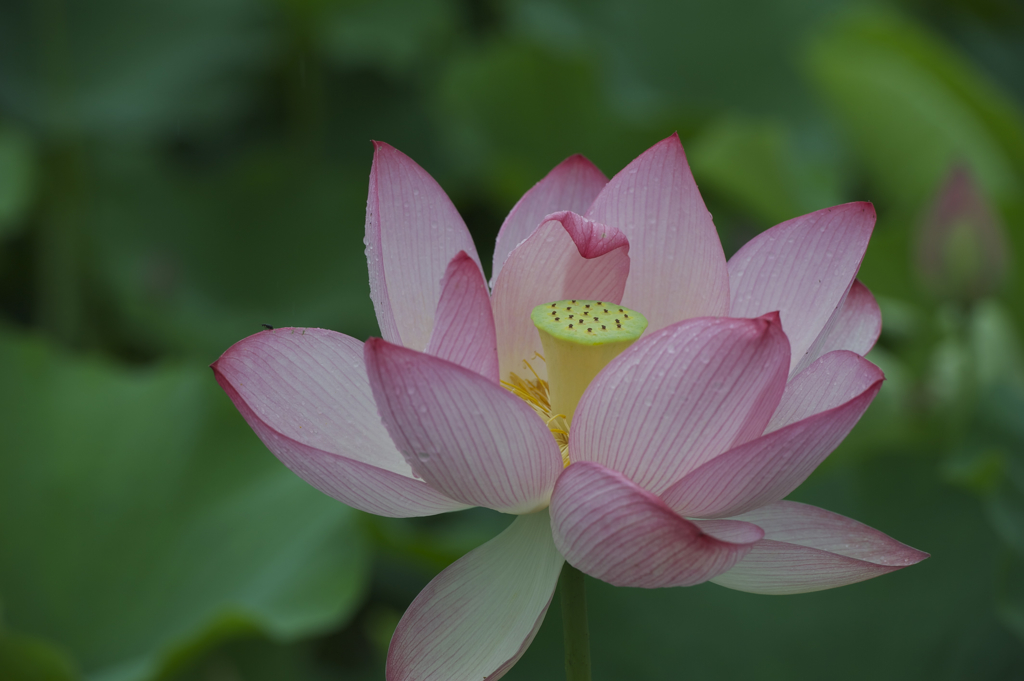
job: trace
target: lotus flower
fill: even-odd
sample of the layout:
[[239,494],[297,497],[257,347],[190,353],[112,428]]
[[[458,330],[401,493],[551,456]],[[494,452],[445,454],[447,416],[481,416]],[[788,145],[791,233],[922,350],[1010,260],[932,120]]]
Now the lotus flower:
[[[847,517],[783,499],[840,443],[876,395],[884,376],[863,357],[880,333],[880,312],[869,290],[855,280],[876,216],[867,202],[836,206],[782,223],[753,239],[728,262],[675,134],[638,157],[610,181],[581,155],[567,159],[522,197],[497,235],[490,287],[465,224],[438,184],[409,158],[386,144],[376,144],[367,205],[366,244],[372,297],[382,336],[365,342],[327,330],[277,328],[236,343],[213,366],[216,378],[259,437],[282,462],[321,491],[358,509],[385,516],[423,516],[479,505],[517,516],[506,531],[447,567],[414,600],[396,629],[388,656],[387,679],[498,679],[521,657],[542,623],[564,561],[610,584],[646,587],[682,586],[712,580],[730,588],[763,593],[793,593],[834,587],[880,575],[920,561],[925,555]],[[539,305],[578,303],[606,325],[630,311],[647,319],[647,334],[602,366],[585,367],[586,343],[549,361],[530,313]]]

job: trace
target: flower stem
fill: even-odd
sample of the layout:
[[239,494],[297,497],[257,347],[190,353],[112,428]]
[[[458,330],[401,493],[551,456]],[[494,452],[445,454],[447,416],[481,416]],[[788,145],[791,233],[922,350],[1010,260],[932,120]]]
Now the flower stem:
[[589,631],[584,576],[579,570],[565,562],[559,580],[559,585],[563,624],[566,674],[567,681],[591,681],[591,673]]

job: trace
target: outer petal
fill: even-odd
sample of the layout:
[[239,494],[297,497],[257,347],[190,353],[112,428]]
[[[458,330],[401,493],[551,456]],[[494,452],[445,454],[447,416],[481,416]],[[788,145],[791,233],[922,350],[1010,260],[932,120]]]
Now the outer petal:
[[820,358],[809,367],[789,381],[777,408],[765,432],[770,432],[827,410],[837,407],[862,394],[885,378],[881,370],[869,361],[850,351],[841,350],[829,353]]
[[825,328],[834,324],[833,317],[849,291],[864,255],[875,221],[875,211],[869,202],[857,202],[821,210],[782,223],[762,233],[746,244],[730,260],[728,266],[732,299],[729,314],[735,317],[755,317],[774,310],[780,311],[783,326],[792,346],[791,372],[799,366]]
[[465,252],[460,251],[449,264],[441,283],[441,293],[435,317],[435,323],[426,352],[474,371],[497,383],[498,379],[497,346],[493,314],[488,290],[480,268]]
[[546,510],[534,514],[520,516],[500,535],[456,561],[429,583],[408,608],[397,628],[390,644],[386,675],[387,681],[448,681],[456,679],[498,679],[506,673],[528,648],[540,626],[551,600],[564,560],[553,545],[548,514]]
[[[813,374],[821,401],[817,406],[821,411],[733,449],[711,460],[689,473],[662,494],[662,499],[680,515],[703,517],[720,517],[737,515],[780,500],[799,486],[810,474],[843,440],[865,411],[881,386],[883,378],[881,372],[867,361],[852,353],[839,350],[822,359],[830,359],[838,355],[842,361],[848,357],[863,364],[860,373],[875,377],[869,384],[862,374],[856,377],[862,391],[840,405],[828,409],[838,390],[830,390],[832,381],[826,382],[830,366]],[[796,378],[795,382],[819,365],[815,364]],[[801,389],[804,396],[813,391]]]
[[[499,345],[500,376],[505,379],[510,371],[523,372],[522,360],[529,360],[542,349],[538,333],[530,319],[530,314],[534,306],[563,299],[577,298],[603,300],[619,304],[630,271],[629,244],[621,231],[590,221],[568,211],[549,215],[536,230],[510,254],[495,283],[492,300]],[[533,366],[542,377],[547,374],[542,362]]]
[[758,319],[701,318],[678,323],[637,342],[612,362],[592,381],[575,411],[569,442],[570,461],[594,461],[619,472],[656,495],[693,469],[722,452],[761,434],[782,395],[788,370],[789,346],[775,313]]
[[479,266],[479,259],[467,228],[449,198],[428,173],[403,153],[385,143],[375,142],[375,152],[370,177],[366,219],[366,252],[369,270],[371,294],[382,335],[388,341],[418,350],[426,349],[434,323],[434,316],[441,290],[441,280],[449,263],[458,252],[465,251]]
[[927,558],[928,554],[909,547],[866,525],[826,510],[795,502],[781,501],[738,518],[764,528],[766,538],[754,546],[744,559],[730,571],[713,579],[715,583],[738,590],[766,594],[789,594],[811,592],[858,582],[906,567]]
[[460,501],[512,513],[527,513],[546,507],[554,481],[562,467],[560,451],[546,426],[525,402],[478,374],[441,359],[372,338],[364,345],[367,370],[380,415],[399,451],[403,453],[417,475],[438,490]]
[[[764,534],[756,526],[742,523],[710,523],[707,531],[676,514],[658,498],[614,471],[593,463],[573,463],[560,476],[553,494],[550,508],[555,545],[569,563],[590,575],[614,585],[650,588],[694,585],[708,580],[735,565]],[[725,541],[712,535],[730,539]]]
[[882,322],[880,309],[873,295],[859,280],[855,280],[831,327],[819,338],[808,357],[815,359],[833,350],[849,350],[862,356],[867,354],[875,344],[880,334]]
[[623,230],[631,244],[632,271],[621,302],[645,315],[649,322],[649,332],[688,318],[707,316],[726,316],[729,310],[729,281],[724,254],[710,214],[705,206],[695,183],[677,133],[646,151],[615,176],[598,196],[585,216],[594,220]]
[[378,416],[363,362],[363,343],[347,336],[322,329],[279,328],[254,335],[233,345],[212,366],[217,379],[256,434],[282,462],[316,488],[348,505],[375,514],[396,517],[429,515],[466,507],[413,478],[411,469],[396,450]]
[[571,211],[582,215],[608,181],[601,171],[582,155],[575,155],[568,158],[557,166],[543,179],[531,188],[516,204],[503,223],[496,240],[493,258],[491,282],[493,286],[504,263],[510,253],[536,229],[547,215],[560,211]]

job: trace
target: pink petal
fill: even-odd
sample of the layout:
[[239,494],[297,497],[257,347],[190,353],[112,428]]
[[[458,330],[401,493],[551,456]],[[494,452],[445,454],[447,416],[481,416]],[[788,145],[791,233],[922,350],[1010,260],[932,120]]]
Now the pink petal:
[[685,319],[704,316],[726,316],[729,310],[729,282],[724,254],[710,214],[705,206],[695,183],[677,134],[673,134],[642,154],[614,177],[600,193],[585,217],[622,230],[630,241],[632,269],[621,303],[646,315],[651,332]]
[[[882,376],[878,369],[862,358],[848,351],[836,351],[822,359],[829,360],[836,356],[863,364],[858,375],[845,381],[834,372],[832,381],[828,377],[830,367],[819,367],[818,363],[796,377],[791,385],[816,368],[822,368],[813,374],[814,386],[800,392],[805,397],[816,392],[822,401],[814,405],[808,400],[805,406],[816,409],[815,413],[722,454],[690,472],[660,496],[679,515],[702,517],[734,516],[780,500],[797,488],[842,441],[864,413],[881,386]],[[835,387],[833,383],[845,383],[848,388],[855,386],[861,391],[837,406],[831,406],[837,394],[854,391]],[[873,375],[873,383],[862,379]]]
[[[529,361],[542,350],[538,333],[530,318],[531,310],[539,304],[574,298],[609,301],[618,304],[630,270],[629,244],[620,231],[585,219],[572,212],[559,212],[551,215],[523,242],[512,251],[495,282],[492,300],[499,345],[500,376],[505,380],[510,372],[524,373],[523,360]],[[531,362],[542,377],[547,375],[542,362]]]
[[833,350],[849,350],[862,356],[868,354],[880,335],[882,322],[880,309],[873,295],[859,280],[855,280],[832,325],[828,330],[823,332],[808,355],[808,359],[815,359]]
[[735,317],[753,317],[778,310],[792,349],[791,372],[802,362],[816,340],[830,322],[849,291],[864,255],[875,221],[875,211],[869,202],[857,202],[821,210],[781,223],[757,236],[741,248],[730,260],[728,265],[732,298],[729,314]]
[[391,342],[418,350],[426,349],[434,323],[434,315],[441,292],[441,280],[452,258],[463,250],[479,265],[479,258],[467,228],[449,198],[429,174],[403,153],[384,143],[376,142],[370,178],[366,220],[366,251],[369,269],[371,294],[382,336]]
[[488,290],[480,268],[465,252],[461,251],[450,262],[442,280],[440,298],[435,316],[435,323],[426,352],[474,371],[498,383],[497,346],[493,314]]
[[376,339],[369,339],[364,348],[368,375],[380,415],[394,442],[418,476],[453,499],[510,513],[528,513],[544,507],[562,464],[559,450],[548,428],[526,403],[481,375],[435,357]]
[[552,543],[549,515],[546,511],[520,516],[500,535],[466,555],[447,568],[425,587],[405,612],[391,640],[386,671],[386,681],[449,681],[457,679],[481,679],[493,681],[504,675],[525,652],[539,629],[551,600],[564,561]]
[[260,439],[283,463],[316,488],[348,505],[374,514],[396,517],[430,515],[466,507],[413,478],[411,469],[396,450],[378,416],[363,362],[363,343],[328,330],[281,328],[253,335],[233,345],[212,366],[216,378]]
[[815,361],[812,365],[794,377],[787,385],[776,411],[765,431],[770,432],[827,410],[837,407],[862,394],[884,379],[884,375],[878,367],[853,352],[842,350],[831,352]]
[[543,179],[531,188],[516,204],[505,220],[497,237],[494,251],[491,283],[495,282],[502,267],[509,254],[536,229],[547,215],[560,211],[572,211],[580,214],[584,213],[608,181],[605,175],[587,159],[581,155],[574,155],[559,164]]
[[906,567],[927,558],[928,554],[909,547],[876,530],[856,521],[820,508],[794,502],[782,501],[743,515],[739,519],[759,525],[765,532],[765,540],[755,545],[743,560],[728,572],[713,579],[715,583],[737,590],[767,594],[792,594],[816,591],[858,582]]
[[789,346],[775,313],[756,319],[703,318],[677,323],[637,342],[605,368],[588,387],[575,411],[569,442],[570,461],[593,461],[620,472],[650,492],[660,493],[685,474],[723,451],[762,434],[784,390],[789,360]]
[[753,544],[762,539],[764,535],[763,530],[755,524],[730,519],[687,519],[706,534],[721,541],[734,544]]
[[555,545],[569,563],[590,575],[614,585],[650,588],[694,585],[708,580],[735,565],[764,534],[756,527],[743,523],[709,523],[707,531],[676,514],[658,498],[614,471],[593,463],[573,463],[560,476],[552,496],[550,509]]

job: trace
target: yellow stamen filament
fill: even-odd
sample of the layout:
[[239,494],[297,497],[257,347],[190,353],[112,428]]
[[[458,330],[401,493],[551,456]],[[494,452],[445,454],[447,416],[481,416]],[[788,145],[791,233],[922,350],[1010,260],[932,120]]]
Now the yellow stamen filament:
[[[569,426],[564,414],[552,414],[549,398],[549,387],[548,382],[541,378],[529,361],[523,360],[524,366],[533,374],[533,379],[525,379],[513,372],[510,372],[508,381],[501,381],[501,385],[518,397],[522,399],[543,419],[553,436],[561,454],[564,468],[569,465],[568,448]],[[535,358],[545,361],[539,353],[535,353]]]

